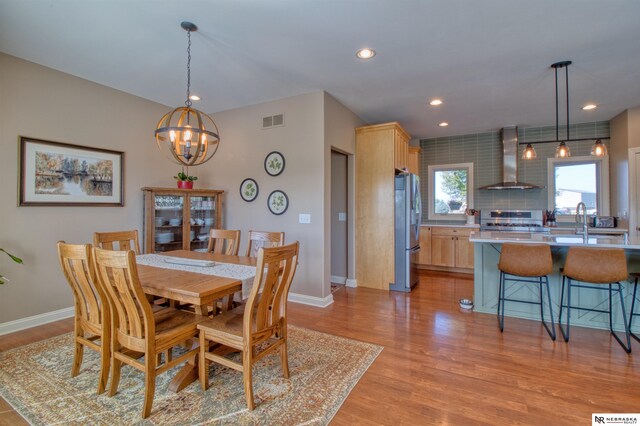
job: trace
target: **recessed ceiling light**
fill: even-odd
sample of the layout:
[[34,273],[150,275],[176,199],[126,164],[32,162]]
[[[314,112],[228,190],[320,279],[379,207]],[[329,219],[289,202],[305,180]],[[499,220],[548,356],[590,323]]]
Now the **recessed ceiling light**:
[[438,124],[441,127],[445,127],[449,125],[450,124],[446,122],[442,122]]
[[582,110],[591,110],[597,108],[597,105],[595,104],[587,104],[582,107]]
[[198,101],[202,99],[198,96],[196,95],[192,95],[188,98],[193,101]]
[[432,106],[438,106],[442,104],[443,102],[442,100],[438,99],[434,99],[429,102],[429,104]]
[[365,48],[361,49],[356,52],[356,56],[361,59],[369,59],[373,58],[376,54],[377,53],[373,50],[368,48]]

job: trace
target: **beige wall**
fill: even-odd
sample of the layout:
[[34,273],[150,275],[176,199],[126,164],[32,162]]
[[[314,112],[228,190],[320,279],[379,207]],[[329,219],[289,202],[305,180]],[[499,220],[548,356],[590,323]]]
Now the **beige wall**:
[[347,156],[332,150],[331,155],[331,276],[347,278],[348,274],[348,236],[347,221],[339,221],[339,213],[348,213],[347,172]]
[[[0,54],[0,143],[3,147],[0,162],[6,181],[0,188],[0,195],[4,201],[0,206],[0,247],[9,249],[25,259],[25,265],[14,265],[6,259],[0,259],[2,270],[12,281],[0,289],[0,323],[71,307],[73,303],[71,293],[59,269],[55,252],[55,241],[90,242],[94,231],[142,229],[142,195],[140,188],[144,186],[175,186],[172,176],[180,169],[162,156],[155,146],[153,131],[159,118],[171,108],[13,57]],[[291,291],[300,295],[330,299],[330,154],[332,146],[347,154],[353,154],[355,146],[354,128],[365,123],[324,91],[309,94],[212,114],[219,127],[222,143],[214,159],[190,172],[200,177],[196,186],[226,190],[223,205],[223,226],[243,231],[241,252],[246,248],[246,234],[249,229],[285,231],[288,243],[297,240],[301,242],[300,263]],[[18,167],[18,135],[123,151],[125,155],[125,207],[17,207]],[[283,215],[275,216],[268,211],[266,203],[269,192],[279,188],[289,195],[289,209]],[[286,158],[285,171],[278,177],[267,176],[263,164],[266,153],[279,150]],[[258,198],[252,204],[242,201],[238,192],[240,182],[248,176],[257,180],[260,190]],[[262,116],[285,113],[285,126],[262,131]],[[311,224],[298,224],[299,213],[311,214]],[[353,190],[352,171],[348,183]],[[350,222],[351,241],[355,240]],[[352,265],[348,276],[354,277]]]
[[[324,205],[322,194],[324,189],[323,136],[323,92],[308,94],[212,114],[219,128],[222,142],[216,156],[211,160],[213,172],[212,186],[227,191],[225,211],[225,226],[230,229],[240,229],[242,233],[240,252],[246,250],[246,238],[248,230],[285,231],[285,242],[300,241],[299,266],[290,292],[316,297],[326,297],[323,267],[325,262],[324,239]],[[289,197],[289,208],[284,214],[277,216],[270,213],[267,207],[267,197],[275,189],[283,190]],[[283,173],[276,177],[269,176],[264,169],[264,158],[270,151],[279,151],[285,156],[285,168]],[[259,195],[253,202],[247,203],[240,198],[238,190],[240,183],[247,177],[255,178],[259,186]],[[262,117],[285,113],[285,126],[262,130]],[[311,224],[298,224],[299,213],[311,214]]]
[[[331,209],[331,174],[330,170],[331,166],[330,158],[332,149],[347,155],[348,217],[347,225],[348,233],[348,273],[347,278],[355,281],[355,138],[355,128],[368,124],[326,92],[324,98],[324,125],[325,147],[324,157],[325,165],[325,250],[328,254],[331,249]],[[328,261],[325,265],[325,277],[329,281],[331,273],[330,269],[331,265]],[[325,291],[330,291],[329,285]]]
[[[157,150],[153,137],[153,131],[159,119],[170,108],[103,86],[0,53],[0,168],[3,172],[3,181],[0,188],[0,246],[24,258],[25,265],[16,265],[0,257],[1,271],[12,280],[0,288],[0,323],[66,308],[73,306],[72,295],[59,269],[54,245],[60,240],[77,243],[91,242],[95,230],[142,229],[142,194],[139,187],[148,185],[161,186],[174,185],[172,177],[176,170]],[[125,207],[17,207],[18,169],[18,135],[60,142],[125,151]]]

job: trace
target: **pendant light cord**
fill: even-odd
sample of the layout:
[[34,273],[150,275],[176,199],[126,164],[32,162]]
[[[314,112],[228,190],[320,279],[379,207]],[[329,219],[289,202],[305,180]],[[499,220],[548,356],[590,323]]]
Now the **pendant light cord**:
[[187,90],[186,92],[187,98],[185,102],[185,105],[190,108],[192,104],[192,102],[190,98],[190,75],[191,47],[191,31],[187,29],[188,39],[188,46],[187,51],[188,55],[187,68]]
[[566,93],[566,119],[567,117],[566,124],[566,136],[567,141],[570,140],[569,117],[569,89],[568,70],[568,66],[569,65],[565,66],[565,71]]
[[556,117],[556,141],[560,140],[559,139],[559,114],[558,109],[559,105],[558,98],[558,77],[557,68],[554,68],[555,74],[555,99],[556,103],[555,107]]

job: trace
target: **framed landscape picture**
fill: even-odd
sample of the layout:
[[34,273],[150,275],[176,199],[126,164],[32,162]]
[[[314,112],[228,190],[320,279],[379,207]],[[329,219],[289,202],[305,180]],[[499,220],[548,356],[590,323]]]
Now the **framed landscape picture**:
[[123,152],[41,140],[20,136],[20,160],[19,175],[20,183],[19,206],[124,206],[123,184],[124,156]]

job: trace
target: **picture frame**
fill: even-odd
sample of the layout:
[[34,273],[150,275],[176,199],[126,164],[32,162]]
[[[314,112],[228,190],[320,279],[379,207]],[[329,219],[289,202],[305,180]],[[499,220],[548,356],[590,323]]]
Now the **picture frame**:
[[279,151],[273,151],[266,155],[264,162],[264,166],[266,173],[272,176],[278,176],[284,171],[285,167],[285,158]]
[[289,201],[288,197],[284,191],[280,190],[275,190],[270,193],[268,198],[267,203],[269,209],[272,214],[277,215],[281,215],[285,213],[289,205]]
[[19,136],[19,206],[85,206],[120,207],[124,206],[124,152],[44,140]]
[[247,202],[251,202],[255,200],[259,193],[259,187],[257,183],[253,178],[247,178],[242,181],[239,190],[242,199]]

